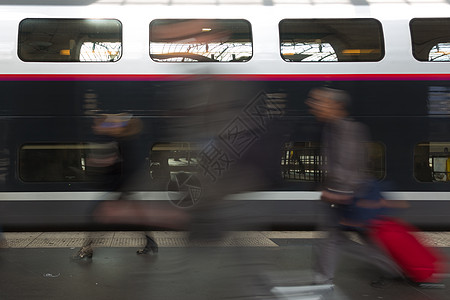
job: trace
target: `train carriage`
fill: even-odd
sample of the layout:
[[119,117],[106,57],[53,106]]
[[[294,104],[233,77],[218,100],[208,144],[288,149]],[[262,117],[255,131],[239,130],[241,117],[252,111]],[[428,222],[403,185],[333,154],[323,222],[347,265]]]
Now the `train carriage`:
[[[269,226],[314,227],[317,217],[314,204],[318,200],[323,160],[320,154],[320,127],[305,105],[307,94],[312,88],[325,85],[348,91],[353,99],[352,116],[370,126],[372,141],[368,144],[370,173],[382,183],[389,183],[387,197],[410,200],[411,206],[404,214],[405,219],[424,228],[448,228],[450,192],[450,121],[450,72],[450,3],[400,2],[379,4],[373,1],[329,3],[273,0],[248,3],[219,1],[183,4],[176,1],[83,1],[59,3],[50,0],[34,6],[28,1],[2,1],[0,8],[0,88],[2,92],[0,112],[0,220],[5,228],[75,228],[94,226],[89,221],[89,209],[98,199],[114,198],[114,186],[126,167],[120,160],[124,150],[117,144],[117,135],[104,133],[132,120],[140,120],[141,131],[134,155],[143,168],[134,188],[135,197],[141,201],[169,201],[181,209],[188,209],[201,201],[202,183],[193,177],[199,172],[213,180],[244,163],[256,165],[255,176],[262,176],[266,185],[230,196],[226,199],[241,203],[251,210],[253,217],[262,216]],[[93,128],[98,117],[103,118],[99,128]]]

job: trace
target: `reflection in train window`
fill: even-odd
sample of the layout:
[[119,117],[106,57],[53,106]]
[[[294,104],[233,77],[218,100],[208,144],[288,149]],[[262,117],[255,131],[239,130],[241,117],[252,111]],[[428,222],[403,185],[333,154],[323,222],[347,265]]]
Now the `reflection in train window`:
[[191,207],[199,201],[202,193],[201,182],[198,176],[199,166],[198,156],[201,149],[200,144],[185,142],[173,142],[171,143],[160,143],[153,145],[150,155],[150,172],[153,186],[167,189],[169,199],[173,205],[182,208],[186,208]]
[[161,62],[245,62],[250,60],[252,56],[252,37],[250,24],[247,20],[235,19],[159,19],[151,22],[150,27],[150,56],[154,61]]
[[21,60],[32,62],[114,62],[119,60],[122,54],[122,25],[118,20],[108,19],[36,19],[32,18],[22,20],[19,26],[19,35],[18,54]]
[[169,179],[174,173],[185,172],[196,172],[198,164],[198,154],[200,151],[200,146],[194,143],[182,142],[175,142],[171,143],[159,143],[154,145],[151,150],[150,159],[150,172],[153,179]]
[[434,85],[428,87],[428,95],[427,100],[428,114],[431,116],[446,116],[446,117],[450,116],[450,87],[445,85]]
[[339,61],[380,61],[384,55],[384,45],[382,29],[380,22],[374,19],[284,19],[279,24],[281,55],[284,60],[290,62],[316,62]]
[[10,153],[8,149],[6,148],[2,148],[4,149],[0,149],[0,186],[5,183],[9,175],[10,165]]
[[282,179],[308,181],[321,182],[324,176],[324,171],[322,167],[324,164],[324,159],[320,153],[320,147],[319,143],[311,142],[298,142],[294,143],[289,143],[285,144],[281,161],[282,169]]
[[437,61],[439,62],[450,61],[450,18],[418,18],[411,20],[410,25],[413,55],[418,61]]
[[[321,154],[320,144],[316,142],[292,142],[286,143],[282,151],[281,166],[282,164],[282,178],[288,180],[309,181],[318,182],[322,181],[326,173],[323,167],[326,162],[325,158]],[[368,164],[366,172],[379,181],[385,177],[385,147],[382,143],[376,142],[368,142],[367,146]]]
[[438,43],[437,45],[433,46],[434,47],[430,50],[429,59],[431,61],[450,61],[450,43]]
[[25,145],[21,147],[19,154],[19,175],[22,180],[26,182],[84,182],[88,181],[97,182],[105,182],[110,181],[120,173],[120,154],[117,142],[107,142],[105,143],[56,144],[41,144]]
[[450,182],[450,155],[449,151],[450,147],[450,142],[424,142],[417,145],[414,150],[414,175],[417,180],[421,182]]
[[381,180],[385,178],[386,172],[386,167],[385,162],[386,152],[385,145],[380,142],[368,142],[367,145],[368,164],[367,168],[368,168],[367,172],[376,179]]

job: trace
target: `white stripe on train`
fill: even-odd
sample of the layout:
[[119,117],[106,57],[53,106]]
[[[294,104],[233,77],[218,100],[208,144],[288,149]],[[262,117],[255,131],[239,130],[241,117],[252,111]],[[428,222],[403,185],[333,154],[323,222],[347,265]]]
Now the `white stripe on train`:
[[[112,200],[117,199],[119,193],[113,192],[0,192],[0,201],[84,201],[107,200]],[[318,200],[320,197],[320,192],[314,191],[259,191],[257,192],[248,192],[230,195],[226,198],[230,200],[271,201],[299,201]],[[433,192],[401,191],[395,192],[385,192],[384,194],[387,199],[398,200],[421,201],[450,201],[450,192]],[[178,192],[150,191],[142,191],[140,192],[135,192],[133,198],[136,200],[156,201],[161,200],[177,200]]]

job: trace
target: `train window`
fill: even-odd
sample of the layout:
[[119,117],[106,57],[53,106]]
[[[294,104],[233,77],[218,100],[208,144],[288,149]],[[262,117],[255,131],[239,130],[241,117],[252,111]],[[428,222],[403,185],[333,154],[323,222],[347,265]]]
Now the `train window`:
[[414,175],[417,180],[421,182],[450,182],[450,155],[449,151],[450,147],[450,142],[423,142],[415,146],[414,153]]
[[420,61],[435,61],[439,62],[450,61],[450,18],[417,18],[410,21],[410,28],[412,43],[413,56]]
[[173,143],[161,143],[155,144],[152,148],[150,156],[150,170],[152,178],[156,179],[159,178],[169,178],[176,173],[183,172],[196,172],[198,165],[198,154],[200,151],[200,146],[193,143],[183,142],[175,142]]
[[118,20],[112,19],[44,19],[30,18],[21,21],[19,27],[18,50],[18,55],[21,60],[29,62],[114,62],[120,60],[122,53],[122,25]]
[[116,142],[109,142],[105,143],[60,144],[40,144],[26,145],[22,146],[19,152],[19,175],[22,180],[26,182],[85,182],[89,181],[96,182],[100,181],[103,182],[112,180],[114,176],[120,173],[120,155],[118,146]]
[[153,145],[150,155],[150,173],[155,187],[165,188],[169,191],[168,195],[169,199],[175,206],[185,208],[190,207],[197,203],[200,199],[202,190],[200,181],[197,175],[199,170],[199,163],[198,158],[201,148],[199,144],[184,142],[175,142],[171,143],[160,143]]
[[384,44],[382,28],[380,22],[374,19],[284,19],[279,24],[281,55],[284,60],[288,62],[303,62],[358,61],[380,61],[384,56]]
[[250,60],[252,56],[252,39],[251,26],[248,21],[240,19],[160,19],[154,20],[150,23],[150,56],[154,61],[161,62],[246,62]]
[[[320,144],[316,142],[291,142],[285,144],[282,150],[281,164],[282,168],[282,178],[286,180],[310,181],[317,182],[321,182],[326,174],[323,166],[326,162],[324,157],[321,154]],[[376,142],[367,142],[368,166],[367,174],[368,173],[379,181],[385,177],[385,147],[382,143]]]
[[385,145],[380,142],[368,142],[367,144],[368,164],[368,168],[367,172],[376,179],[381,180],[385,178],[386,172],[385,162],[386,152]]
[[281,162],[282,168],[282,179],[292,180],[307,181],[321,182],[324,175],[324,171],[322,167],[324,163],[324,159],[320,153],[320,144],[313,142],[298,142],[294,143],[287,143],[283,149]]

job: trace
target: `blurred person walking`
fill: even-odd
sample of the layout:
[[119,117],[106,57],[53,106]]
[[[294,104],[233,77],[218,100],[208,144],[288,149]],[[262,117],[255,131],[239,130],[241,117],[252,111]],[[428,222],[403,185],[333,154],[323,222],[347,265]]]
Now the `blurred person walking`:
[[[320,208],[322,219],[319,223],[319,230],[327,232],[328,236],[320,241],[315,247],[315,274],[314,283],[319,284],[333,284],[334,277],[339,251],[343,252],[376,265],[383,271],[383,275],[387,277],[401,277],[402,273],[399,267],[377,247],[373,244],[364,230],[364,224],[352,223],[359,218],[353,215],[357,211],[353,209],[356,199],[363,199],[372,193],[369,177],[366,172],[367,166],[366,142],[368,141],[368,131],[365,126],[349,117],[349,109],[351,102],[349,94],[345,91],[324,87],[312,89],[306,102],[311,112],[324,125],[322,133],[322,154],[325,159],[325,166],[326,176],[321,194]],[[360,244],[351,240],[346,231],[350,228],[355,229],[364,244]],[[374,201],[380,200],[376,195]]]
[[[141,222],[142,208],[140,205],[133,202],[133,192],[142,180],[141,176],[146,162],[140,160],[146,156],[136,152],[143,148],[139,146],[140,140],[139,135],[142,129],[142,124],[141,120],[127,114],[122,113],[118,114],[108,114],[96,116],[92,129],[96,135],[106,137],[110,145],[108,153],[101,153],[102,158],[96,157],[87,157],[87,168],[92,167],[97,169],[97,176],[109,176],[114,182],[114,191],[120,193],[117,199],[113,205],[110,201],[101,200],[95,207],[92,213],[94,221],[105,223],[127,223],[127,219],[132,224],[133,218]],[[73,257],[75,259],[92,258],[93,254],[93,237],[89,236],[85,241],[83,245]],[[150,232],[145,232],[146,244],[144,248],[137,251],[138,254],[158,253],[158,245]]]

